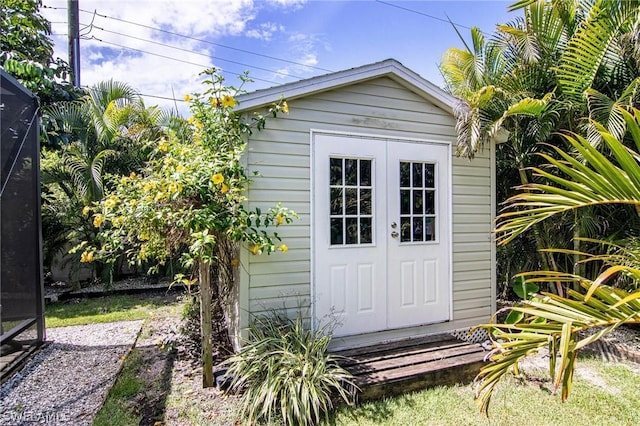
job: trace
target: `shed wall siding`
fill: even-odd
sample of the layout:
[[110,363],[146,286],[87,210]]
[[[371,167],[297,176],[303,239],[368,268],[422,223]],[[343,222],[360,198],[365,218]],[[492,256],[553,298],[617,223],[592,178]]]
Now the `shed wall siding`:
[[[302,305],[308,306],[312,297],[311,284],[311,198],[310,129],[394,137],[438,140],[455,143],[455,121],[452,116],[389,78],[379,78],[374,80],[303,98],[289,101],[290,115],[268,120],[266,128],[253,134],[248,145],[247,164],[249,170],[258,172],[249,191],[249,207],[268,208],[278,202],[298,213],[299,219],[278,229],[278,233],[289,248],[288,253],[276,253],[270,256],[242,256],[249,279],[247,308],[254,314],[274,309],[294,310]],[[453,213],[453,321],[449,323],[449,329],[459,328],[486,321],[492,312],[491,233],[492,210],[490,156],[487,149],[471,161],[452,157]]]

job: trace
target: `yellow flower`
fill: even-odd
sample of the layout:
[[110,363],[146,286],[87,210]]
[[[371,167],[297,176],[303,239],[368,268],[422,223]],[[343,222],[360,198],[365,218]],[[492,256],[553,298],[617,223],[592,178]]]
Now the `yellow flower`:
[[203,128],[203,124],[199,121],[196,121],[195,123],[195,127],[199,129],[202,129]]
[[182,190],[182,184],[178,183],[173,183],[173,182],[169,184],[168,189],[171,194],[179,194]]
[[224,194],[228,192],[229,190],[229,186],[224,183],[223,183],[221,187],[221,193]]
[[85,263],[89,263],[93,261],[94,257],[94,253],[93,251],[89,252],[86,251],[82,253],[80,260],[80,262]]
[[260,249],[260,245],[256,244],[255,244],[250,248],[250,252],[254,255],[258,255],[259,254],[261,250]]
[[287,245],[283,244],[282,244],[277,248],[281,251],[286,253],[288,250],[288,249]]
[[184,96],[184,101],[186,102],[190,102],[192,99],[192,97],[188,94]]
[[221,174],[219,173],[212,175],[211,180],[212,182],[217,185],[223,183],[224,181],[224,176]]
[[108,198],[104,203],[105,208],[110,209],[116,206],[117,204],[117,199],[112,198]]
[[283,112],[288,114],[289,113],[289,109],[288,105],[286,101],[285,100],[282,104],[281,108]]
[[169,145],[166,139],[162,138],[159,142],[158,149],[163,152],[167,152],[169,148]]
[[85,206],[82,211],[82,213],[85,217],[86,216],[90,213],[91,209],[91,207],[89,206]]
[[104,220],[104,216],[101,214],[96,214],[94,217],[93,223],[94,227],[98,228],[103,224]]
[[176,168],[176,172],[181,173],[185,171],[187,169],[181,164],[179,164]]
[[278,213],[276,217],[276,221],[277,225],[281,225],[284,221],[282,214]]
[[120,216],[113,218],[112,220],[112,224],[115,228],[119,228],[122,224],[124,221],[124,217]]
[[147,233],[142,233],[139,235],[139,239],[144,241],[149,240],[149,234]]
[[221,102],[223,107],[227,108],[231,108],[235,106],[237,102],[236,101],[233,96],[232,96],[228,94],[223,96]]
[[236,267],[239,266],[240,262],[239,259],[235,258],[233,259],[232,259],[230,263],[232,267]]
[[188,117],[187,121],[190,125],[191,124],[195,123],[196,119],[194,116],[189,116],[191,117]]

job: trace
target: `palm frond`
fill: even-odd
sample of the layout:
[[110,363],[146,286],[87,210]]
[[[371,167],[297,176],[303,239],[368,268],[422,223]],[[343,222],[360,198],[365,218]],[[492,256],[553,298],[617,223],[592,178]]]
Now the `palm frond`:
[[[550,368],[555,390],[561,389],[561,397],[563,401],[567,399],[570,393],[575,361],[578,351],[623,324],[640,323],[640,292],[630,293],[601,284],[613,275],[624,272],[640,277],[640,271],[627,268],[610,268],[594,281],[576,275],[547,271],[525,274],[528,282],[553,281],[577,281],[586,293],[569,290],[567,298],[548,293],[543,293],[509,309],[523,314],[521,320],[514,324],[499,324],[491,323],[480,326],[490,331],[493,342],[493,349],[489,356],[491,363],[482,368],[476,379],[476,400],[482,412],[488,413],[492,393],[502,377],[517,367],[519,361],[543,348],[548,348],[551,355]],[[582,332],[594,329],[595,333],[586,335]]]
[[614,40],[619,36],[622,29],[630,22],[636,22],[640,13],[640,2],[636,0],[613,1],[607,0],[599,0],[591,7],[589,15],[572,37],[562,56],[558,70],[558,82],[563,93],[571,100],[579,102],[582,98],[585,90],[590,87],[596,76],[597,71],[607,56],[611,54],[609,49]]
[[[566,139],[584,161],[579,161],[558,147],[552,147],[558,158],[543,153],[539,153],[557,173],[552,173],[542,168],[532,168],[534,173],[548,180],[550,184],[533,183],[520,187],[522,192],[505,201],[506,207],[498,217],[496,231],[500,243],[505,244],[534,225],[557,214],[591,205],[598,205],[616,203],[640,206],[640,167],[636,158],[637,154],[631,151],[600,125],[594,123],[604,142],[614,155],[615,162],[592,146],[586,138],[578,135],[564,135]],[[640,111],[635,110],[634,115],[619,108],[633,137],[640,137],[640,129],[636,116],[640,116]]]

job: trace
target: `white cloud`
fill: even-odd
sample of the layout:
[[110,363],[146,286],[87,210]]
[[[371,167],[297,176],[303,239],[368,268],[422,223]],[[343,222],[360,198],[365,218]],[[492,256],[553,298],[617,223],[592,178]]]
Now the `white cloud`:
[[259,25],[259,28],[246,31],[244,35],[250,38],[254,38],[264,40],[269,42],[277,31],[282,32],[285,30],[284,26],[271,22],[267,22]]
[[269,3],[282,7],[293,8],[301,7],[303,5],[308,1],[306,0],[269,0]]
[[[241,36],[270,41],[277,33],[281,39],[285,37],[285,27],[275,22],[256,23],[256,18],[260,11],[269,5],[284,9],[296,9],[304,4],[305,0],[270,0],[266,3],[261,0],[152,0],[129,1],[112,0],[81,0],[80,4],[81,50],[81,82],[83,86],[89,86],[103,80],[113,79],[126,82],[142,94],[177,98],[180,111],[187,114],[187,105],[181,102],[185,94],[203,90],[198,73],[205,68],[219,65],[213,62],[211,45],[201,43],[197,39],[214,41],[223,36]],[[41,11],[52,23],[54,36],[56,56],[67,59],[67,0],[44,0]],[[303,37],[295,42],[291,60],[314,64],[317,60],[308,40]],[[157,98],[147,97],[145,104],[174,108],[175,102]],[[291,66],[290,71],[297,71],[305,67]],[[171,33],[189,36],[193,38],[179,37]],[[301,50],[300,45],[306,43],[306,48]],[[164,32],[156,31],[160,27]]]

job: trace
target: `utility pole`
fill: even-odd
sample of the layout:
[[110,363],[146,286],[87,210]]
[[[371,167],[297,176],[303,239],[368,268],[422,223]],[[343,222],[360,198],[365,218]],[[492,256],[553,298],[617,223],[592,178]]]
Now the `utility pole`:
[[68,0],[68,20],[69,62],[71,69],[70,82],[76,87],[80,87],[80,47],[79,24],[79,0]]

